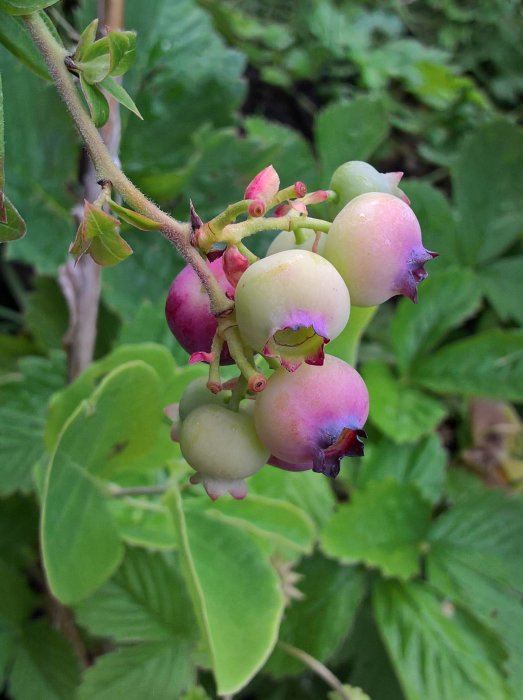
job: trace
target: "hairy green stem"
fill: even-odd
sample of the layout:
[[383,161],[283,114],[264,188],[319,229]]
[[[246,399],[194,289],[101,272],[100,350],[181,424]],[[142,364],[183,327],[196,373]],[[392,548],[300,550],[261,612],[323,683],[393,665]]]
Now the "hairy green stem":
[[322,663],[317,659],[306,652],[283,641],[279,641],[278,646],[285,652],[299,660],[307,666],[327,683],[332,688],[336,691],[342,700],[351,700],[349,695],[338,678]]
[[280,217],[266,217],[252,218],[239,223],[230,224],[224,227],[220,234],[216,234],[206,226],[204,235],[200,238],[199,243],[203,249],[209,249],[215,243],[220,242],[224,242],[230,245],[237,245],[244,238],[261,231],[270,230],[282,230],[293,231],[300,228],[308,228],[319,231],[328,233],[331,223],[327,221],[310,217],[285,215]]
[[64,63],[67,53],[65,49],[57,43],[43,19],[36,14],[23,17],[35,43],[42,54],[57,88],[67,107],[93,161],[99,180],[109,180],[113,186],[134,209],[162,225],[160,231],[177,249],[198,275],[210,298],[212,312],[218,316],[228,313],[234,306],[224,293],[202,257],[190,244],[190,225],[173,219],[145,196],[125,175],[114,162],[83,104],[78,94],[75,84]]

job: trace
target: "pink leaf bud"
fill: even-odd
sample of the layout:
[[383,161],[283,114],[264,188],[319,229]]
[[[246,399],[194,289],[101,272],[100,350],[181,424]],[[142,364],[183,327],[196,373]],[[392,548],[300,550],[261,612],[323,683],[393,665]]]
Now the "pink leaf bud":
[[309,193],[305,196],[302,201],[304,205],[308,205],[320,203],[325,201],[328,197],[328,192],[324,190],[320,190]]
[[304,197],[307,193],[307,188],[306,184],[300,181],[297,181],[294,186],[296,193],[297,197],[301,197],[300,198]]
[[226,277],[230,284],[235,288],[244,271],[248,268],[249,264],[248,259],[242,254],[241,254],[236,246],[232,246],[227,248],[223,256],[223,269]]
[[254,177],[245,190],[244,199],[249,200],[260,200],[267,205],[275,196],[279,189],[280,183],[280,179],[276,171],[272,165],[269,165]]

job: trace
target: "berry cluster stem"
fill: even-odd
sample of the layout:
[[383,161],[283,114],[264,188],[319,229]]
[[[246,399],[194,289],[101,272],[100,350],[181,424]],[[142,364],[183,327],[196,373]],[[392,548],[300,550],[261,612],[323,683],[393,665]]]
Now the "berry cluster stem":
[[115,164],[83,104],[79,96],[74,82],[65,65],[67,52],[55,39],[43,19],[36,13],[24,17],[26,25],[36,45],[42,54],[51,75],[59,92],[65,103],[93,161],[98,178],[102,181],[109,181],[112,185],[133,208],[161,225],[161,232],[176,248],[181,255],[194,269],[210,297],[212,312],[216,315],[224,315],[233,308],[233,304],[225,295],[200,254],[190,243],[191,225],[176,220],[163,211],[140,191]]

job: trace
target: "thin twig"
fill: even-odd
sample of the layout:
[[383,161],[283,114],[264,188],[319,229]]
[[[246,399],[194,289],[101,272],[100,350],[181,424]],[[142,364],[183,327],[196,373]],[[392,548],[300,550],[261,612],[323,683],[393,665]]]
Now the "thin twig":
[[343,700],[351,700],[350,696],[339,679],[321,662],[306,652],[282,641],[278,641],[278,646],[285,652],[301,661],[320,677],[332,688],[336,691]]

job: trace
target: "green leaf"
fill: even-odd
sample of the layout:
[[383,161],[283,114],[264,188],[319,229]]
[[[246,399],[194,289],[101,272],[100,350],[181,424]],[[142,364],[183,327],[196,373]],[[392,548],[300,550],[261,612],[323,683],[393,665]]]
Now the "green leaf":
[[318,475],[310,471],[295,473],[276,468],[266,467],[249,479],[249,491],[251,495],[257,494],[291,503],[308,513],[315,523],[319,526],[323,526],[330,516],[335,504],[335,499],[327,479],[318,479]]
[[75,609],[76,619],[95,636],[108,637],[120,642],[141,642],[195,640],[196,622],[187,590],[175,559],[137,549],[129,549],[122,564],[111,580],[107,582],[91,597],[79,604]]
[[83,31],[78,42],[74,55],[74,59],[81,62],[85,57],[86,51],[94,44],[99,23],[99,19],[95,18],[89,23]]
[[109,105],[105,97],[96,84],[93,85],[86,81],[82,72],[80,75],[80,82],[81,88],[89,109],[94,125],[98,128],[102,127],[107,121],[109,117]]
[[143,362],[130,362],[109,373],[89,399],[79,406],[64,427],[49,466],[43,501],[42,522],[42,546],[44,563],[50,587],[56,597],[67,603],[77,602],[88,596],[110,576],[121,560],[123,549],[116,524],[112,518],[99,483],[96,477],[107,478],[152,448],[162,421],[162,410],[159,379],[153,370]]
[[133,498],[114,498],[109,504],[110,511],[117,525],[122,539],[128,544],[145,547],[156,550],[172,550],[177,548],[178,543],[171,515],[165,506],[148,500]]
[[0,0],[0,10],[12,15],[27,15],[33,13],[50,6],[56,4],[59,0]]
[[143,118],[131,97],[129,95],[123,87],[112,77],[109,76],[99,82],[99,85],[117,101],[141,119],[143,120]]
[[[363,692],[361,688],[356,687],[347,684],[343,684],[344,689],[350,699],[351,700],[371,700],[370,696]],[[328,700],[339,700],[339,693],[336,691],[331,691],[327,694]]]
[[490,330],[445,346],[428,357],[420,360],[414,365],[412,375],[417,382],[437,392],[470,396],[482,396],[520,402],[523,398],[523,331]]
[[12,566],[0,559],[0,628],[5,626],[9,627],[11,631],[18,632],[23,623],[28,619],[35,606],[36,600],[35,594],[30,590],[27,582],[24,576]]
[[[23,569],[33,564],[37,558],[37,552],[35,546],[38,530],[38,517],[37,506],[32,498],[18,495],[0,499],[0,558],[6,562]],[[9,600],[7,595],[4,600]]]
[[340,506],[337,512],[333,514],[323,533],[322,548],[327,555],[335,557],[344,563],[364,562],[369,567],[380,569],[385,576],[407,579],[419,572],[419,557],[424,547],[430,520],[430,506],[421,496],[417,488],[412,484],[401,484],[390,480],[381,482],[370,482],[364,489],[354,492],[351,502]]
[[429,536],[431,545],[427,559],[428,580],[447,597],[465,607],[485,624],[495,630],[505,642],[509,654],[508,667],[512,674],[511,681],[517,695],[523,681],[523,640],[520,632],[523,627],[523,612],[517,591],[523,590],[523,567],[520,552],[523,535],[523,502],[498,491],[486,490],[465,498],[438,519],[433,526]]
[[390,369],[384,362],[377,360],[366,364],[362,369],[362,375],[365,381],[371,397],[370,420],[388,437],[398,443],[413,442],[433,431],[442,421],[446,415],[446,409],[439,401],[428,396],[405,382],[394,377]]
[[345,101],[332,104],[323,109],[317,116],[314,127],[316,143],[319,155],[324,181],[328,182],[337,167],[347,161],[352,160],[368,160],[387,136],[389,129],[387,115],[382,102],[373,98],[359,97],[349,102]]
[[0,475],[1,493],[5,495],[16,491],[29,492],[32,488],[32,471],[34,466],[45,454],[43,435],[47,412],[47,404],[51,396],[65,384],[66,374],[65,361],[62,353],[55,353],[48,359],[32,357],[22,358],[19,363],[19,371],[11,376],[9,382],[0,386]]
[[315,533],[315,527],[309,516],[300,508],[290,503],[266,497],[249,494],[248,498],[243,501],[237,501],[229,499],[222,499],[210,506],[207,499],[202,499],[198,507],[204,509],[207,516],[235,524],[253,534],[272,541],[276,544],[295,551],[306,553],[311,551]]
[[106,374],[126,363],[137,361],[145,362],[155,373],[162,392],[160,401],[162,406],[179,401],[187,384],[195,378],[206,373],[206,368],[199,366],[177,366],[171,354],[165,347],[154,343],[142,343],[131,345],[122,345],[101,360],[92,364],[70,385],[52,398],[45,437],[49,450],[53,449],[57,439],[66,421],[82,400],[87,399]]
[[439,599],[424,584],[381,581],[374,587],[373,604],[378,625],[408,700],[441,700],[445,698],[459,698],[463,700],[508,700],[512,698],[502,673],[504,654],[498,642],[490,633],[461,610]]
[[234,693],[245,686],[264,664],[277,640],[279,624],[283,613],[283,597],[278,577],[255,540],[246,532],[234,526],[199,513],[187,513],[185,518],[178,491],[173,491],[169,499],[180,537],[182,562],[187,583],[209,651],[219,694]]
[[398,365],[403,373],[407,373],[410,365],[418,357],[428,354],[430,350],[439,344],[448,332],[476,313],[481,303],[481,292],[476,275],[470,270],[453,268],[429,277],[420,288],[420,304],[415,306],[409,299],[401,299],[392,323],[392,338]]
[[401,188],[407,195],[411,201],[411,205],[420,223],[423,236],[423,243],[430,250],[441,253],[441,257],[431,262],[430,268],[435,271],[444,268],[450,264],[459,263],[460,259],[457,240],[460,235],[450,203],[446,196],[440,190],[424,181],[408,180],[401,180]]
[[367,599],[360,607],[352,632],[346,645],[348,660],[351,669],[350,682],[365,690],[373,700],[406,700],[400,686],[393,666],[378,630],[371,606],[371,600]]
[[105,36],[91,44],[84,47],[82,52],[83,56],[81,61],[77,61],[76,64],[84,81],[91,85],[98,83],[104,79],[109,73],[111,61],[110,46],[108,36]]
[[49,73],[41,55],[34,43],[26,27],[22,18],[8,15],[4,15],[0,24],[0,43],[28,68],[34,72],[38,77],[46,80],[50,79]]
[[9,686],[10,695],[17,700],[33,700],[37,698],[41,700],[74,700],[76,691],[79,681],[79,663],[71,647],[59,633],[49,627],[42,619],[25,625],[16,653],[10,677]]
[[33,281],[33,288],[28,296],[24,314],[24,318],[26,326],[33,336],[38,345],[43,351],[54,350],[59,350],[63,348],[63,338],[68,329],[69,315],[65,299],[56,280],[52,277],[40,276]]
[[114,266],[132,254],[132,249],[119,234],[119,221],[85,199],[84,206],[84,214],[75,238],[69,249],[72,254],[76,255],[77,259],[87,252],[98,265],[105,266]]
[[505,250],[520,236],[523,229],[523,215],[520,204],[523,197],[523,179],[521,175],[521,163],[523,159],[523,131],[510,123],[499,121],[478,128],[461,149],[453,167],[453,188],[459,220],[460,234],[459,243],[462,260],[471,264],[484,262],[497,256]]
[[[234,123],[234,110],[242,104],[246,90],[244,78],[245,58],[243,54],[226,46],[225,40],[214,30],[210,16],[192,0],[150,0],[146,14],[140,4],[129,3],[126,9],[126,25],[140,28],[140,48],[133,70],[126,75],[126,88],[130,94],[139,95],[145,122],[127,121],[122,142],[122,161],[132,166],[133,174],[183,167],[193,153],[192,134],[205,124],[211,124],[212,130]],[[199,208],[199,199],[193,194],[193,200]],[[228,155],[234,159],[236,154],[232,150]],[[212,188],[206,190],[207,197],[212,194]],[[236,140],[236,148],[241,144]]]
[[111,31],[107,36],[109,42],[110,52],[110,75],[114,77],[121,76],[127,72],[134,62],[136,51],[136,32],[130,31]]
[[[356,614],[365,592],[365,574],[355,567],[340,566],[338,563],[317,554],[312,557],[304,560],[296,570],[301,577],[296,586],[304,596],[302,600],[293,600],[287,611],[281,628],[280,639],[305,651],[321,662],[326,662],[339,648],[349,633]],[[276,677],[303,673],[303,664],[283,651],[277,648],[264,669]]]
[[0,243],[10,241],[18,240],[24,236],[26,232],[26,223],[7,197],[4,194],[3,202],[5,213],[6,222],[4,223],[0,222]]
[[176,643],[166,642],[155,642],[126,647],[99,657],[96,662],[85,674],[83,682],[78,691],[77,700],[115,700],[120,697],[129,700],[142,700],[148,697],[158,700],[172,700],[179,697],[181,693],[195,683],[195,669],[190,656],[191,649],[189,643],[177,641]]
[[109,204],[112,210],[122,219],[139,230],[148,231],[153,231],[161,229],[161,224],[150,219],[144,215],[122,206],[112,200],[109,200]]
[[358,470],[357,487],[364,487],[372,481],[383,481],[387,479],[393,479],[401,483],[412,483],[416,485],[424,498],[432,504],[436,503],[441,497],[446,478],[445,469],[447,458],[447,453],[437,435],[431,435],[412,445],[399,445],[387,440],[383,440],[366,453]]
[[[40,272],[55,275],[58,265],[62,264],[66,253],[66,242],[71,235],[72,225],[71,211],[75,203],[75,192],[66,184],[77,181],[78,155],[77,137],[72,122],[56,91],[51,88],[30,72],[7,52],[2,52],[1,60],[5,93],[10,97],[5,103],[6,143],[6,161],[8,165],[8,195],[15,202],[23,202],[23,214],[31,234],[6,248],[8,257],[34,265]],[[45,119],[40,119],[37,131],[34,127],[34,115],[45,115]]]
[[521,301],[523,297],[523,255],[498,260],[479,270],[479,282],[488,300],[502,321],[512,319],[523,326],[523,305]]

